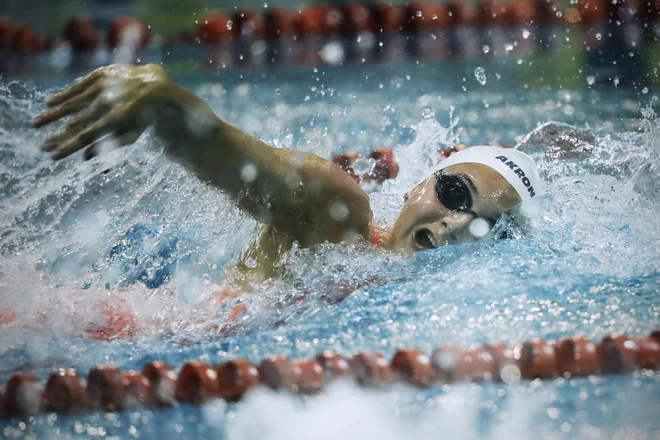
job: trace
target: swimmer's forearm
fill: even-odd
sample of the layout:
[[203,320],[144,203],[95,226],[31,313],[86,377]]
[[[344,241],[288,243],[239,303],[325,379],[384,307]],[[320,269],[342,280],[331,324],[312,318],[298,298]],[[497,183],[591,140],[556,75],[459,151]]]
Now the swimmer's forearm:
[[339,242],[352,232],[368,238],[371,215],[368,197],[344,171],[320,157],[287,149],[276,149],[224,122],[217,117],[204,101],[182,86],[172,85],[169,102],[161,112],[156,127],[157,133],[167,140],[166,151],[172,158],[188,167],[201,179],[224,190],[245,210],[264,223],[271,223],[291,233],[305,246],[327,240]]

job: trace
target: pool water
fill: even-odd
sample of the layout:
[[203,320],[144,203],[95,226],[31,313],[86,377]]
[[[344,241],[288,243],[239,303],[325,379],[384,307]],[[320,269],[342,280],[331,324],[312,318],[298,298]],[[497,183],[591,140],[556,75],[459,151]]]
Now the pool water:
[[[375,217],[391,224],[401,206],[403,193],[434,170],[438,148],[460,142],[475,144],[492,142],[519,143],[537,159],[546,190],[525,209],[533,214],[529,230],[517,239],[446,247],[404,259],[383,250],[356,245],[323,245],[310,249],[294,249],[286,265],[285,278],[258,287],[256,293],[243,299],[250,311],[232,326],[224,323],[228,309],[218,318],[206,300],[226,265],[232,263],[257,229],[254,221],[236,209],[228,199],[164,157],[160,141],[147,132],[136,144],[85,162],[78,156],[54,164],[37,147],[48,132],[31,131],[29,120],[45,108],[45,98],[72,78],[65,75],[0,83],[0,286],[3,304],[17,310],[21,326],[0,332],[0,379],[4,383],[16,370],[29,369],[43,379],[56,367],[74,367],[84,376],[93,365],[110,362],[122,369],[139,368],[152,359],[164,360],[177,367],[190,358],[215,363],[241,356],[254,362],[273,353],[305,358],[327,349],[349,355],[363,349],[383,351],[389,358],[398,347],[411,346],[427,351],[446,342],[466,347],[492,341],[518,342],[535,337],[554,339],[581,334],[596,341],[611,332],[643,337],[660,325],[660,223],[660,169],[657,89],[593,84],[551,88],[531,83],[515,62],[479,59],[462,62],[411,63],[347,68],[305,68],[268,71],[219,71],[174,76],[206,99],[220,117],[278,147],[290,147],[329,158],[338,152],[354,150],[366,155],[374,147],[392,146],[401,168],[398,178],[369,189]],[[161,411],[143,410],[70,416],[41,415],[33,419],[1,422],[0,435],[5,438],[179,437],[252,439],[329,438],[656,438],[660,433],[660,375],[636,373],[628,376],[564,379],[503,384],[454,384],[423,390],[402,386],[379,391],[359,389],[344,383],[332,385],[322,395],[303,398],[263,391],[254,392],[238,405],[215,401],[199,407],[184,405]],[[82,338],[85,330],[104,320],[98,304],[123,300],[139,317],[140,328],[133,340],[95,341]],[[329,284],[359,282],[376,277],[386,280],[360,288],[341,302],[327,293]],[[292,300],[306,291],[306,299],[292,305]],[[560,151],[555,146],[561,142],[572,149]]]

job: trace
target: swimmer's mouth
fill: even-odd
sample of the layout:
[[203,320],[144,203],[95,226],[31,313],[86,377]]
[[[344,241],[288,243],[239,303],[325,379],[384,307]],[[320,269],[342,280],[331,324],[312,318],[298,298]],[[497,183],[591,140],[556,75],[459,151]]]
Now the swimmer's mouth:
[[419,250],[423,250],[434,249],[438,247],[436,240],[431,231],[427,228],[423,228],[415,232],[413,239],[414,241],[414,246]]

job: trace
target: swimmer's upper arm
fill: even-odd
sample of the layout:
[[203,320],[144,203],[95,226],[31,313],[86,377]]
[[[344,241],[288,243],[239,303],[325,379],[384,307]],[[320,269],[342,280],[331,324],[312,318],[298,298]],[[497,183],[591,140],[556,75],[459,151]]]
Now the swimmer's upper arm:
[[[271,224],[294,237],[304,248],[325,241],[338,242],[357,236],[371,240],[371,210],[368,196],[345,171],[321,157],[293,150],[273,148],[219,119],[201,99],[185,88],[175,85],[173,105],[161,113],[156,129],[168,142],[167,153],[191,169],[203,180],[224,190],[245,210],[264,223]],[[190,129],[193,122],[199,125],[195,130]]]

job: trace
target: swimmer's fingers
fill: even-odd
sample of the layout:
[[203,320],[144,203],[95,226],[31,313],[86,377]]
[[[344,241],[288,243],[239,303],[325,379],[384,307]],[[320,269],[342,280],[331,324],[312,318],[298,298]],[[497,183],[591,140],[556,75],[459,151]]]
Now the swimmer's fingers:
[[83,92],[67,101],[61,105],[51,110],[44,112],[33,121],[34,127],[39,128],[58,120],[64,117],[78,112],[91,104],[94,100],[103,90],[100,85],[97,84],[92,86]]
[[117,148],[133,144],[137,141],[141,134],[141,130],[132,130],[127,132],[118,134],[113,134],[102,138],[95,141],[84,150],[83,154],[84,160],[89,160],[97,156],[100,150],[105,146],[109,148]]
[[99,68],[88,75],[81,80],[53,96],[47,103],[51,106],[59,105],[72,98],[82,93],[95,83],[99,79],[103,76],[104,71],[103,68]]
[[52,159],[59,160],[64,158],[74,153],[91,144],[104,136],[112,133],[118,131],[119,125],[116,118],[110,114],[94,123],[82,131],[66,143],[51,152]]
[[64,142],[82,131],[87,126],[92,124],[102,116],[104,110],[98,107],[97,107],[73,119],[61,130],[47,138],[42,144],[40,148],[42,151],[49,152],[55,149]]

